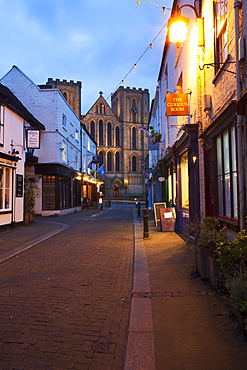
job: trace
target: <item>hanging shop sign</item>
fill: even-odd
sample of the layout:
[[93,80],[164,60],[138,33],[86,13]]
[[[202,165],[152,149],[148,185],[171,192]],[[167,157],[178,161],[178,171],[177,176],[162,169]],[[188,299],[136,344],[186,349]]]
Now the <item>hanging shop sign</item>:
[[29,129],[27,131],[27,148],[30,149],[39,149],[40,147],[40,132],[39,130]]
[[189,94],[187,93],[182,93],[178,94],[166,94],[166,115],[169,116],[188,116],[189,114],[189,107],[188,98]]

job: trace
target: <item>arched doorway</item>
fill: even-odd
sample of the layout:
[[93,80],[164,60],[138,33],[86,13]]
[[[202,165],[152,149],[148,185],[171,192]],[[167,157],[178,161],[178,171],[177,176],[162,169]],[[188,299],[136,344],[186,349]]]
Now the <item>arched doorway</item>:
[[116,184],[115,183],[113,190],[113,196],[117,198],[119,197],[119,186]]

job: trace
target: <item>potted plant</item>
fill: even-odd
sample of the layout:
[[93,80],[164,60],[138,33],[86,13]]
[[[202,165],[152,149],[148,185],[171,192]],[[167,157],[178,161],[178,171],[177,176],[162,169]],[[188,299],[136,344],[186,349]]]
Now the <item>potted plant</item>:
[[36,183],[36,179],[25,177],[24,182],[24,223],[26,224],[34,221],[34,216],[35,198],[35,192],[37,187]]
[[217,242],[222,239],[226,239],[221,235],[222,229],[219,220],[214,217],[206,217],[201,221],[195,221],[189,224],[190,233],[190,237],[188,242],[188,246],[194,250],[195,254],[196,268],[201,277],[210,281],[210,282],[215,288],[219,288],[224,285],[220,268],[216,253]]
[[238,234],[237,238],[232,241],[220,239],[217,244],[216,253],[218,257],[225,280],[225,285],[229,293],[229,303],[232,311],[238,319],[242,330],[245,335],[247,334],[247,234],[245,229]]

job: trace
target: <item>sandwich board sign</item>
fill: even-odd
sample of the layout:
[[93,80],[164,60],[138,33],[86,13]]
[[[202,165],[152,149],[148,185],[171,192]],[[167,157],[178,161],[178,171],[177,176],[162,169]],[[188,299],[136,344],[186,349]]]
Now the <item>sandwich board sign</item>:
[[160,208],[160,219],[161,231],[174,231],[175,229],[175,224],[176,218],[175,209],[173,208]]
[[158,226],[158,224],[160,221],[160,208],[166,208],[166,203],[164,202],[162,203],[154,203],[154,216],[155,226]]

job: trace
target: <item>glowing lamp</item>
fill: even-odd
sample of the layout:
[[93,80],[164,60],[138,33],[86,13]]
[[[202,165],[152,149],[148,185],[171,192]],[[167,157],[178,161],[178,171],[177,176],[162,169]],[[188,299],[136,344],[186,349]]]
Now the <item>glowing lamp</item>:
[[188,18],[181,16],[177,16],[170,18],[170,19],[168,23],[169,35],[169,41],[176,44],[180,44],[186,41],[188,34],[188,30],[189,18]]

